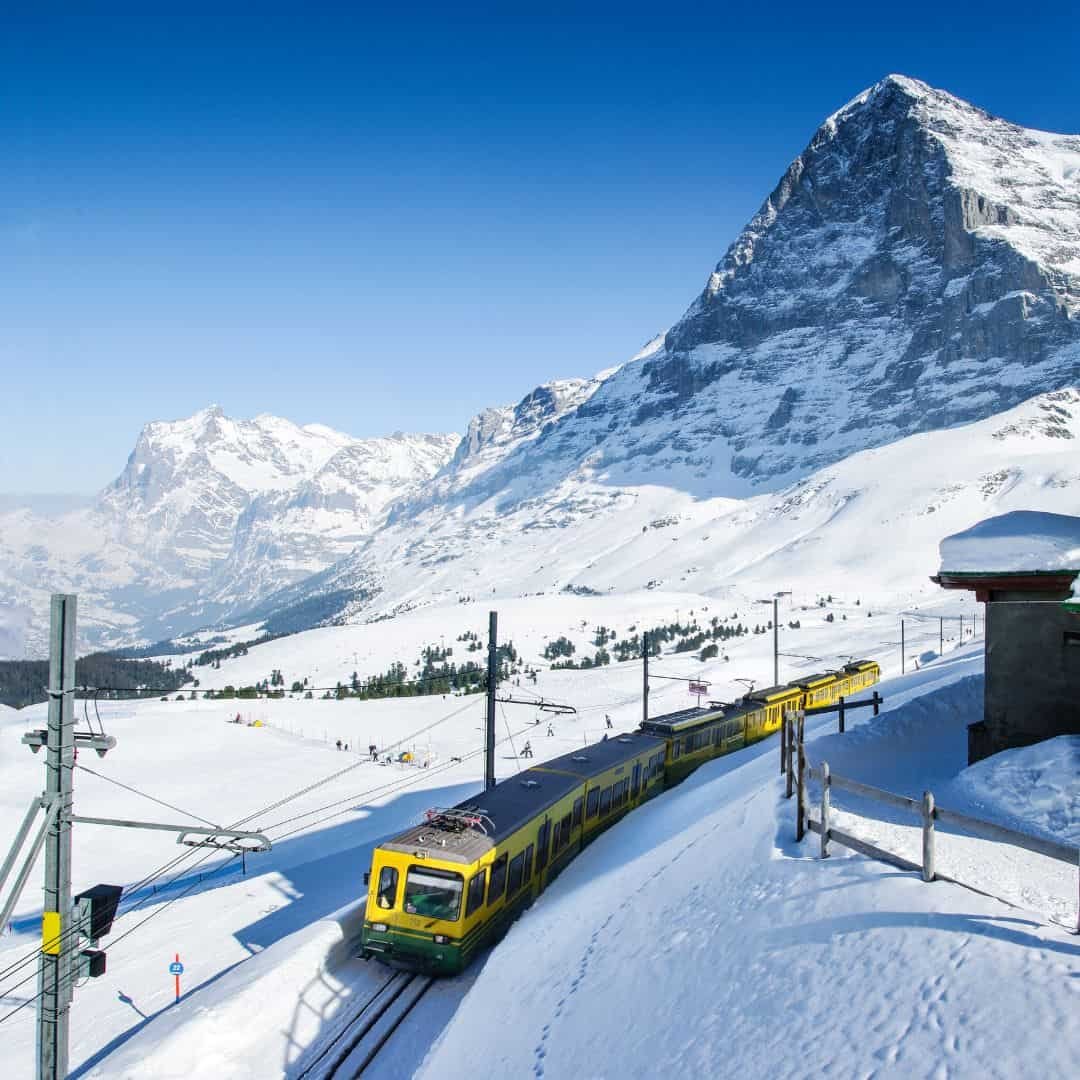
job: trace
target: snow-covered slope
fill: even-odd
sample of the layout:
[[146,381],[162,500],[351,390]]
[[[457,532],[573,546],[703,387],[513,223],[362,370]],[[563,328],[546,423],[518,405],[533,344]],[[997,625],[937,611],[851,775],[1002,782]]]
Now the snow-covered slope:
[[[1074,940],[1022,896],[1017,909],[943,881],[932,885],[834,846],[829,860],[817,859],[817,839],[793,843],[793,804],[782,800],[773,741],[714,763],[612,829],[586,850],[490,953],[462,978],[441,981],[393,1038],[370,1072],[373,1077],[747,1075],[1072,1076],[1080,1056],[1076,1027],[1067,1023],[1080,963]],[[78,988],[72,1018],[73,1064],[89,1077],[295,1076],[386,976],[353,956],[357,896],[373,843],[437,805],[480,791],[478,762],[451,760],[475,749],[481,703],[410,700],[360,703],[289,700],[249,703],[272,726],[256,729],[222,723],[221,702],[104,704],[105,723],[121,742],[94,770],[229,821],[356,762],[355,768],[257,821],[280,839],[270,854],[248,858],[246,878],[235,872],[198,883],[193,852],[180,883],[119,920],[110,940],[108,973]],[[991,774],[964,768],[964,725],[978,709],[980,649],[960,649],[940,663],[885,683],[883,716],[853,716],[843,737],[826,716],[808,721],[810,756],[841,761],[864,780],[917,794],[930,785],[950,807],[997,818]],[[637,721],[638,664],[617,671],[543,673],[562,680],[558,697],[579,704],[579,716],[556,719],[556,737],[534,739],[540,759],[597,736],[608,708],[619,726]],[[1020,825],[1076,833],[1076,806],[1066,798],[1072,750],[1047,744],[1002,756]],[[91,883],[88,872],[131,881],[170,855],[171,839],[145,832],[118,846],[106,832],[82,826],[76,887]],[[381,767],[351,758],[309,737],[386,742],[431,723],[433,704],[438,768]],[[131,815],[131,793],[79,772],[77,797],[85,813]],[[0,757],[12,831],[23,802],[34,794],[35,758]],[[31,1075],[34,1019],[27,1008],[11,1020],[4,1042],[13,1078]],[[3,950],[3,967],[33,950],[37,899],[27,896]],[[1010,858],[991,843],[972,866],[996,891]],[[1058,890],[1075,917],[1075,869],[1060,882],[1043,867],[1027,883]],[[175,1006],[165,965],[178,950],[185,964],[184,1000]],[[160,755],[162,733],[175,733],[181,765]],[[258,782],[255,794],[235,782],[237,763]],[[500,776],[511,775],[517,764],[508,750],[497,757]],[[0,714],[0,736],[14,745],[19,730]],[[666,700],[686,692],[669,684],[655,689]],[[611,678],[629,701],[613,707]],[[26,998],[25,986],[9,996],[12,1008]],[[938,859],[951,857],[944,829]]]
[[[940,540],[995,514],[1015,510],[1080,511],[1080,391],[1068,389],[1037,397],[1002,414],[965,426],[913,435],[889,445],[864,451],[816,472],[777,493],[740,500],[693,498],[677,473],[666,483],[627,485],[600,467],[535,499],[502,504],[502,496],[429,508],[380,530],[358,552],[320,577],[317,588],[338,596],[359,589],[346,614],[364,621],[415,607],[436,606],[463,598],[514,597],[539,593],[620,594],[656,588],[719,598],[731,587],[768,596],[775,589],[858,594],[901,606],[940,592],[928,579],[938,568]],[[310,581],[281,602],[296,601]]]

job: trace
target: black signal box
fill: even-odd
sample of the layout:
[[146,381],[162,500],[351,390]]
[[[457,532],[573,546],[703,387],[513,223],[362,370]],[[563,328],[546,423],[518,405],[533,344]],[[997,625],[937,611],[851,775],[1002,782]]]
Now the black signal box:
[[122,886],[99,884],[73,897],[75,902],[89,900],[91,905],[89,937],[95,941],[107,935],[110,931],[115,918],[123,890]]

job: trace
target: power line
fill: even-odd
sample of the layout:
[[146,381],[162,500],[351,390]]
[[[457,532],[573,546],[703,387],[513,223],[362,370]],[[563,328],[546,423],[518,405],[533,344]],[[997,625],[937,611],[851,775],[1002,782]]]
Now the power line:
[[221,828],[218,824],[192,812],[179,807],[155,797],[132,786],[100,773],[82,764],[76,763],[75,767],[108,782],[157,804],[180,813],[215,828]]

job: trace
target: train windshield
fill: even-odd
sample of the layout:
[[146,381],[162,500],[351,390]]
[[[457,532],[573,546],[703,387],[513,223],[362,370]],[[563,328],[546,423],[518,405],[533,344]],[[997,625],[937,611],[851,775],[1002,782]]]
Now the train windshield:
[[409,868],[406,879],[404,906],[407,913],[449,921],[456,921],[459,915],[463,890],[463,879],[461,875],[437,869],[413,865]]

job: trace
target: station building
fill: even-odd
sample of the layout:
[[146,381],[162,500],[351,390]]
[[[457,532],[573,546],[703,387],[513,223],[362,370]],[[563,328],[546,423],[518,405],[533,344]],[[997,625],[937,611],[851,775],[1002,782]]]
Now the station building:
[[1080,517],[1023,511],[992,518],[941,542],[941,571],[931,579],[944,588],[972,591],[985,608],[985,694],[983,719],[968,726],[968,760],[970,764],[1005,749],[1024,746],[1063,734],[1080,734]]

